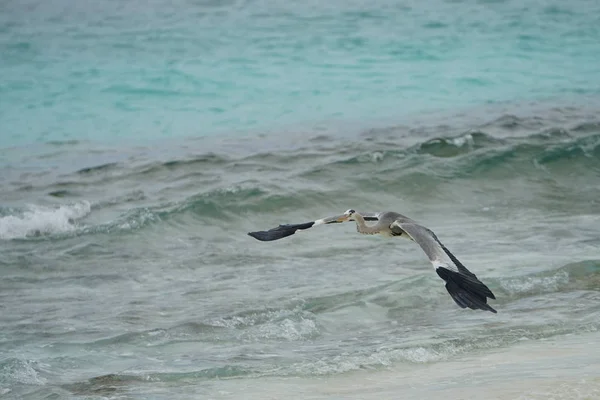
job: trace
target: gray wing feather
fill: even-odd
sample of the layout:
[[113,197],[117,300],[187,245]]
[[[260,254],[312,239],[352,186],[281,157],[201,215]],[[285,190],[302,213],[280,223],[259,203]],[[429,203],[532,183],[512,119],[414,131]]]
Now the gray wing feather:
[[413,241],[415,241],[423,250],[435,268],[442,266],[456,270],[458,269],[447,255],[442,246],[433,232],[424,226],[414,223],[403,223],[396,220],[390,227],[393,231],[399,229],[407,233]]
[[390,225],[390,229],[400,229],[408,234],[423,250],[433,265],[438,276],[446,282],[446,288],[453,299],[460,307],[465,308],[477,309],[490,311],[496,314],[496,310],[487,304],[487,298],[495,299],[494,295],[490,289],[478,279],[476,275],[471,272],[446,248],[432,231],[425,227],[413,222],[407,222],[395,221]]
[[283,224],[265,231],[261,231],[249,232],[248,235],[260,241],[275,241],[292,235],[299,230],[306,230],[316,225],[330,224],[333,223],[339,223],[338,220],[342,215],[327,217],[313,221],[303,223]]
[[[285,238],[294,234],[299,230],[306,230],[313,227],[313,226],[326,224],[339,223],[338,219],[344,215],[337,215],[319,219],[317,220],[303,223],[283,224],[265,231],[261,231],[249,232],[248,235],[260,241],[273,241]],[[359,213],[368,221],[379,221],[382,212],[367,212],[363,213]]]

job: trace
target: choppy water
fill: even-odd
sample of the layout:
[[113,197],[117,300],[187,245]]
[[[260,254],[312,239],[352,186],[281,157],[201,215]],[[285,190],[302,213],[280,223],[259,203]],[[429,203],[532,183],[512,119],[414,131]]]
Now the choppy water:
[[[600,81],[596,67],[600,51],[600,14],[597,2],[447,2],[321,3],[255,2],[53,3],[8,1],[0,4],[0,327],[0,398],[164,399],[185,398],[440,398],[441,394],[469,398],[596,398],[600,392],[599,349],[600,305]],[[321,227],[271,244],[254,241],[245,232],[336,214],[347,209],[399,211],[431,228],[449,248],[495,292],[497,315],[458,309],[418,247],[407,241],[357,235],[352,224]]]
[[362,0],[323,2],[318,1],[246,0],[102,1],[73,1],[5,0],[0,5],[0,123],[5,141],[18,144],[74,139],[111,140],[183,137],[247,131],[348,123],[369,127],[394,125],[405,117],[417,113],[544,98],[561,99],[600,95],[597,67],[600,62],[600,5],[596,0],[551,1],[444,1],[383,0],[376,3]]

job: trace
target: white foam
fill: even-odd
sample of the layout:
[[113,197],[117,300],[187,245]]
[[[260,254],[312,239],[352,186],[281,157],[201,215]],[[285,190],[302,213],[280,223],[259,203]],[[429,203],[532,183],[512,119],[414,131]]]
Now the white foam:
[[384,158],[384,153],[378,151],[374,151],[376,152],[371,153],[371,160],[373,163],[377,163],[382,161]]
[[319,328],[311,313],[302,311],[300,307],[296,307],[292,309],[266,310],[257,312],[242,316],[236,316],[226,319],[220,319],[211,321],[211,325],[223,327],[239,329],[241,330],[239,338],[245,341],[259,341],[265,339],[275,339],[291,341],[298,341],[313,337],[319,334]]
[[256,329],[249,332],[252,339],[279,339],[291,341],[296,341],[305,339],[318,334],[319,330],[315,322],[310,319],[301,318],[297,320],[287,318],[277,322],[271,322],[260,326]]
[[417,364],[424,364],[446,360],[452,356],[461,352],[459,348],[450,345],[445,347],[442,351],[438,351],[421,347],[398,349],[381,349],[369,354],[359,354],[351,355],[347,353],[340,355],[330,356],[326,357],[306,363],[295,364],[294,369],[296,373],[312,375],[320,375],[337,374],[364,369],[374,369],[383,366],[389,367],[398,362],[407,362]]
[[501,282],[502,287],[508,291],[512,295],[521,293],[540,292],[550,292],[557,291],[561,285],[566,285],[569,281],[569,274],[565,271],[560,271],[551,276],[541,277],[526,277],[506,280]]
[[468,133],[467,134],[450,139],[449,142],[450,143],[457,147],[462,147],[466,145],[472,146],[474,144],[474,140],[472,135]]
[[34,205],[29,205],[26,209],[15,213],[15,215],[9,215],[0,218],[0,238],[5,240],[50,234],[69,232],[76,229],[75,220],[82,218],[90,213],[91,209],[90,203],[86,201],[76,203],[52,208]]
[[0,381],[12,384],[17,383],[31,385],[44,385],[47,379],[39,377],[38,373],[34,367],[35,362],[28,360],[24,360],[13,358],[4,361],[0,366]]

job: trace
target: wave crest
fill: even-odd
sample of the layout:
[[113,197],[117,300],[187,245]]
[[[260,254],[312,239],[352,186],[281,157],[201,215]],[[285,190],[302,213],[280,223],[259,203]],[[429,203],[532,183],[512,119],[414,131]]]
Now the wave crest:
[[74,231],[77,228],[76,221],[88,215],[91,211],[91,203],[84,201],[77,203],[55,207],[50,207],[34,205],[30,205],[21,210],[9,209],[2,210],[4,216],[0,217],[0,239],[14,239],[40,236]]

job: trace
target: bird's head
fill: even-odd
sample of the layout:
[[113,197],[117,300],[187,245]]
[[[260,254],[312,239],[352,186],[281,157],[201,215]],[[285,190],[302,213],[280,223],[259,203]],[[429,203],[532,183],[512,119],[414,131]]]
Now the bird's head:
[[356,212],[356,211],[352,209],[347,209],[349,210],[345,211],[343,215],[338,218],[338,222],[343,222],[351,220],[353,220],[353,216]]

